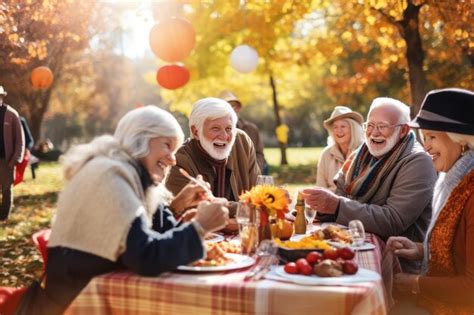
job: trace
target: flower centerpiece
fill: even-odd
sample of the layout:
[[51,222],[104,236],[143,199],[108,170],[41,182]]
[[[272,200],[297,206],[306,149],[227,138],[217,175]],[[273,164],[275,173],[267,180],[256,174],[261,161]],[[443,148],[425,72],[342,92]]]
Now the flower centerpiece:
[[270,223],[269,218],[275,218],[278,225],[282,225],[285,214],[288,210],[290,201],[288,191],[281,187],[270,185],[256,185],[249,191],[242,194],[239,198],[242,202],[255,206],[259,214],[260,221],[260,225],[259,229],[260,233],[260,240],[267,238],[271,238]]

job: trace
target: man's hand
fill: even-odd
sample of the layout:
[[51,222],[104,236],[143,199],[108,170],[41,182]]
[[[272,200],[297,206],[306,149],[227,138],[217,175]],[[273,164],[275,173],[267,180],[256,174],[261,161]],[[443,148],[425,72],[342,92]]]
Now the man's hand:
[[333,214],[336,212],[339,202],[339,196],[338,196],[329,190],[324,188],[318,187],[308,188],[302,191],[305,202],[308,205],[313,209],[314,209],[321,213],[329,214]]

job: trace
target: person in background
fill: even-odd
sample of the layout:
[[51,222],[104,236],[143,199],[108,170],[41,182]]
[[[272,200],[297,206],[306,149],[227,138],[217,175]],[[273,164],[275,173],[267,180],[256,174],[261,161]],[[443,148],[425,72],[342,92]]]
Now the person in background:
[[[427,94],[417,116],[409,125],[414,128],[419,128],[425,149],[431,157],[435,168],[439,173],[432,200],[433,216],[424,243],[412,241],[405,237],[390,237],[386,245],[395,255],[407,259],[423,261],[422,275],[401,273],[394,276],[394,287],[398,292],[411,293],[414,299],[408,299],[394,307],[394,312],[402,314],[414,313],[427,314],[426,310],[433,314],[474,314],[474,162],[474,91],[451,88],[431,91]],[[413,303],[415,298],[418,306]]]
[[220,93],[219,98],[223,99],[229,103],[232,107],[238,116],[237,127],[238,128],[246,132],[253,142],[256,154],[257,163],[263,175],[268,175],[268,165],[265,159],[264,154],[264,145],[261,139],[258,127],[253,123],[242,118],[240,114],[241,109],[242,105],[240,101],[235,94],[229,91],[224,91]]
[[[222,202],[203,202],[204,191],[202,187],[194,184],[186,185],[174,198],[164,185],[163,180],[167,175],[170,167],[175,164],[175,153],[185,137],[176,119],[169,113],[154,106],[145,106],[128,112],[119,122],[113,136],[101,136],[88,143],[71,148],[62,160],[67,183],[60,195],[48,245],[48,259],[45,288],[34,297],[30,314],[62,314],[69,304],[94,276],[121,269],[127,269],[144,276],[156,276],[162,272],[174,270],[178,265],[186,265],[205,256],[204,238],[206,234],[225,226],[228,218],[228,211]],[[197,206],[196,216],[190,221],[179,225],[171,212]]]
[[7,220],[11,210],[13,201],[13,193],[12,188],[14,180],[15,169],[15,165],[23,159],[24,149],[24,137],[19,116],[15,109],[3,102],[3,100],[7,93],[1,85],[0,87],[0,183],[2,191],[2,204],[0,210],[0,221],[4,221]]
[[[30,131],[28,124],[26,120],[23,116],[20,116],[21,124],[24,136],[25,136],[25,142],[24,155],[22,161],[16,165],[15,171],[14,186],[22,182],[24,177],[24,173],[28,165],[32,156],[30,151],[33,147],[34,143],[34,140]],[[32,175],[33,179],[35,178],[34,173],[32,167]]]
[[328,138],[327,145],[322,152],[318,163],[317,172],[317,178],[316,185],[320,187],[327,188],[335,193],[336,187],[334,181],[334,177],[340,169],[347,158],[364,140],[362,125],[364,119],[360,113],[352,111],[350,108],[343,106],[336,106],[329,119],[325,120],[323,124],[329,134]]
[[[370,107],[367,120],[363,125],[365,132],[365,141],[346,161],[337,176],[335,193],[325,188],[317,187],[304,190],[304,197],[307,204],[317,211],[320,219],[324,221],[332,221],[347,226],[350,220],[358,219],[363,223],[366,231],[377,234],[385,241],[391,236],[402,235],[413,241],[423,241],[431,216],[431,201],[436,174],[430,158],[417,141],[407,125],[410,120],[409,107],[395,99],[383,97],[374,99]],[[401,260],[402,269],[406,272],[417,273],[421,267],[418,263],[406,260]]]

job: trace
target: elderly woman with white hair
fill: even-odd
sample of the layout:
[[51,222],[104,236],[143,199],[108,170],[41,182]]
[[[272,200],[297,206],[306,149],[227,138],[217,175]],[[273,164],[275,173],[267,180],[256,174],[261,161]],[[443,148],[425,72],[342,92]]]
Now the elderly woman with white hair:
[[364,134],[362,126],[364,119],[360,113],[353,111],[348,107],[344,106],[336,106],[331,115],[323,124],[329,134],[328,138],[327,145],[322,152],[318,164],[316,185],[320,187],[327,188],[335,193],[336,187],[334,181],[334,177],[341,168],[349,155],[363,143],[364,139]]
[[[30,314],[60,314],[94,276],[120,269],[127,269],[145,276],[155,276],[165,271],[171,271],[179,265],[188,264],[203,257],[205,253],[203,242],[206,233],[219,229],[226,225],[229,210],[221,203],[200,202],[205,191],[197,185],[187,185],[174,199],[162,182],[171,166],[175,164],[175,153],[183,140],[183,133],[175,118],[169,113],[154,106],[147,106],[129,111],[119,122],[114,135],[98,137],[90,143],[72,148],[65,156],[63,162],[67,183],[59,198],[57,211],[48,246],[48,259],[45,289],[35,296]],[[197,205],[197,213],[191,221],[178,226],[170,208],[189,208]]]
[[[431,157],[439,176],[435,186],[432,203],[433,215],[424,243],[416,243],[404,237],[391,237],[386,245],[398,256],[407,259],[424,261],[421,275],[401,273],[395,276],[394,286],[397,291],[413,294],[411,301],[398,304],[393,312],[406,314],[410,311],[420,314],[430,313],[435,314],[474,314],[474,162],[474,92],[455,88],[430,91],[426,97],[417,116],[409,125],[420,130],[425,149]],[[417,307],[412,301],[417,300]]]

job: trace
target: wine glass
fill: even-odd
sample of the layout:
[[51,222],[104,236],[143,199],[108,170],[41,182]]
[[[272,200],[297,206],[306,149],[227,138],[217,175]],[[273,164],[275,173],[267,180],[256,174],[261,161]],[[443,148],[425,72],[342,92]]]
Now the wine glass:
[[250,255],[256,252],[257,247],[258,243],[258,216],[255,208],[248,204],[243,202],[239,202],[237,206],[236,216],[236,220],[238,224],[239,229],[239,233],[241,245],[241,253],[246,255]]
[[307,232],[311,232],[313,227],[313,222],[315,217],[317,213],[317,211],[313,209],[308,205],[305,205],[305,209],[304,214],[307,221]]
[[365,242],[365,231],[363,223],[359,220],[353,220],[348,223],[349,232],[352,237],[352,242],[353,246],[362,246]]
[[274,181],[273,176],[267,175],[258,175],[257,177],[256,184],[259,185],[274,185]]

